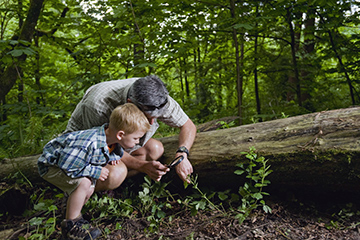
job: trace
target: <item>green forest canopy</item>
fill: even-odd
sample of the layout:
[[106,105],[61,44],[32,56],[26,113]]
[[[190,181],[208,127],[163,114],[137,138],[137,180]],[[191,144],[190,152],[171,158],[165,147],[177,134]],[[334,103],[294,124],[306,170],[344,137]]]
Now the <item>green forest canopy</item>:
[[166,83],[171,94],[181,105],[195,123],[200,123],[226,116],[240,116],[240,125],[330,109],[349,107],[360,103],[359,85],[360,38],[358,1],[305,0],[251,1],[220,0],[192,1],[164,1],[156,0],[140,1],[132,0],[128,1],[28,0],[4,0],[0,5],[0,101],[1,105],[0,158],[39,153],[45,143],[63,130],[71,113],[87,88],[92,85],[104,81],[156,74]]

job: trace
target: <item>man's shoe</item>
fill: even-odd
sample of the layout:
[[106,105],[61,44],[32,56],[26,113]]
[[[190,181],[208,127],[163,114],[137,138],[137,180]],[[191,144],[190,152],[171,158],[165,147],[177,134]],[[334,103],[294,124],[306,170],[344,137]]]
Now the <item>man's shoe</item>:
[[61,224],[61,226],[62,236],[64,240],[93,240],[100,236],[101,235],[101,231],[97,228],[96,227],[92,227],[88,222],[81,217],[71,220],[63,220]]

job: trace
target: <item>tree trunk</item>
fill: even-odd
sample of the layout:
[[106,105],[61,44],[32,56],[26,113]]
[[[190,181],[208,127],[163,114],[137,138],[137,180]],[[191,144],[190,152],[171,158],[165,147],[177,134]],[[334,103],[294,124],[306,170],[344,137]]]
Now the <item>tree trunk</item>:
[[[258,21],[256,20],[255,24],[255,28],[254,47],[254,88],[256,103],[257,114],[260,115],[261,115],[261,104],[259,95],[258,72],[258,36],[259,38],[258,29]],[[259,12],[258,5],[256,5],[256,17],[260,17]],[[259,118],[259,122],[262,122],[262,118],[260,116]]]
[[[349,87],[349,91],[352,103],[354,105],[356,104],[354,92],[354,86],[352,85],[352,81],[350,78],[348,71],[345,66],[342,59],[341,52],[339,52],[341,48],[336,45],[336,43],[335,39],[336,33],[334,30],[330,29],[328,29],[327,32],[329,36],[329,40],[331,45],[331,49],[332,49],[338,61],[340,68],[341,71],[339,72],[343,72],[345,75],[346,81]],[[318,13],[321,22],[325,25],[327,24],[322,15]]]
[[[237,98],[238,111],[239,121],[239,125],[242,125],[242,99],[243,91],[242,70],[242,60],[240,64],[240,57],[239,44],[237,35],[237,31],[235,27],[232,28],[232,33],[234,44],[235,50],[236,68]],[[231,17],[234,21],[234,25],[235,24],[237,20],[235,11],[236,11],[235,1],[234,0],[230,0],[230,9]],[[241,52],[241,57],[243,57],[243,49]],[[243,48],[243,45],[240,47]]]
[[[228,189],[239,185],[243,179],[233,173],[236,169],[235,164],[246,159],[242,152],[249,151],[249,147],[254,146],[259,155],[267,158],[273,172],[268,176],[272,186],[276,187],[285,186],[295,188],[300,187],[309,188],[309,187],[332,191],[339,190],[356,191],[360,190],[360,107],[355,107],[344,109],[332,110],[265,122],[218,130],[198,133],[190,153],[190,159],[194,168],[194,174],[198,175],[200,184]],[[39,180],[36,165],[38,155],[3,161],[1,166],[0,179],[19,169],[32,181]],[[165,152],[164,161],[169,163],[177,148],[177,135],[158,139],[164,144]]]
[[[288,24],[291,40],[291,56],[292,60],[293,72],[294,76],[290,76],[289,79],[290,87],[294,87],[295,89],[299,107],[300,105],[302,107],[300,82],[298,65],[297,60],[297,55],[296,57],[299,48],[299,44],[300,32],[295,30],[297,30],[296,26],[295,29],[293,25],[294,22],[292,18],[292,13],[290,8],[287,8],[287,12],[286,19]],[[297,24],[294,25],[297,26]]]
[[[302,80],[301,89],[301,99],[302,103],[303,103],[311,99],[311,89],[313,85],[315,68],[319,65],[315,64],[312,59],[314,58],[315,52],[315,16],[314,18],[315,11],[314,6],[310,5],[306,13],[306,18],[304,22],[304,29],[303,31],[304,35],[304,39],[302,59],[301,80]],[[306,109],[309,109],[308,105]]]
[[[5,99],[5,97],[14,85],[18,77],[18,72],[21,72],[20,64],[26,60],[26,56],[27,55],[23,54],[17,58],[18,64],[13,63],[5,68],[0,68],[0,99]],[[37,21],[41,12],[42,7],[44,0],[34,0],[29,2],[30,4],[27,17],[20,31],[20,35],[19,35],[17,40],[23,40],[28,42],[32,41],[35,28],[36,24],[37,26]]]

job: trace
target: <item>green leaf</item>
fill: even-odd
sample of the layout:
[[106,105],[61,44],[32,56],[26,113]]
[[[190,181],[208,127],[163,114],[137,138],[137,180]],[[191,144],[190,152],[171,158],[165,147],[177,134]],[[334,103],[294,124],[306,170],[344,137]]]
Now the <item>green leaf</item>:
[[13,56],[13,57],[17,57],[21,56],[24,52],[23,50],[19,49],[15,49],[7,53],[9,54]]
[[234,173],[238,175],[241,175],[246,171],[242,170],[235,170],[235,172]]
[[157,64],[153,63],[140,63],[142,64],[138,64],[138,65],[134,67],[139,68],[151,67],[156,68],[157,66]]
[[237,163],[235,166],[242,168],[244,168],[244,164],[242,163]]
[[157,212],[157,217],[160,218],[165,218],[166,217],[166,213],[160,210]]
[[262,199],[263,197],[264,196],[260,193],[256,193],[252,194],[252,197],[258,200]]
[[50,205],[52,206],[48,207],[49,212],[50,211],[54,211],[58,209],[56,205]]
[[32,226],[39,226],[45,218],[43,217],[35,217],[29,220],[29,224]]
[[11,40],[8,42],[12,45],[17,45],[19,42],[16,40]]
[[265,205],[263,205],[263,211],[266,213],[271,213],[272,211],[272,210],[269,206]]
[[39,211],[48,210],[47,204],[46,206],[44,202],[39,202],[38,204],[34,205],[34,210]]
[[260,183],[256,183],[254,186],[258,188],[260,188],[266,186],[266,184]]
[[29,56],[37,54],[35,53],[37,52],[32,49],[30,48],[25,48],[23,51],[25,54]]
[[196,207],[192,207],[194,208],[191,208],[191,215],[194,216],[197,214],[198,210],[197,211]]
[[228,197],[228,195],[223,192],[219,192],[218,195],[219,199],[222,201],[226,200]]

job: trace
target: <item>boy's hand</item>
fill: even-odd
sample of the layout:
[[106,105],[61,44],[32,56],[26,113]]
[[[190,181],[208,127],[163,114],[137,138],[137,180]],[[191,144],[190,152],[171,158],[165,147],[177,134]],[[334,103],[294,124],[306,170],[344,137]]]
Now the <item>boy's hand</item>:
[[120,163],[121,162],[120,158],[119,160],[111,161],[108,163],[111,165],[116,165]]
[[101,173],[99,179],[99,180],[104,181],[106,180],[109,174],[109,169],[108,169],[104,167],[102,167]]

